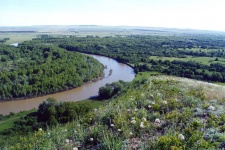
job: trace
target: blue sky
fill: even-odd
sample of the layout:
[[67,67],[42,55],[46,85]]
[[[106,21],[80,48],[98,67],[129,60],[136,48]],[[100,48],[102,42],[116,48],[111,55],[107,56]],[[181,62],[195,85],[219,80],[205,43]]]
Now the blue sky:
[[225,0],[0,0],[0,26],[16,26],[39,25],[108,25],[117,26],[121,25],[138,26],[161,27],[186,28],[210,30],[218,30],[225,31]]

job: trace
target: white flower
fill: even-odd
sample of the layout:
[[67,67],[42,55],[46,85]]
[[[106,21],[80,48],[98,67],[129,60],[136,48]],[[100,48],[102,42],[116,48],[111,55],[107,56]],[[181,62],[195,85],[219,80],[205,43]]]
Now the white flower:
[[166,105],[167,104],[169,103],[166,101],[162,101],[162,103]]
[[184,135],[180,134],[179,133],[178,137],[180,140],[184,140],[185,139]]
[[134,111],[138,111],[137,107],[136,109],[135,107]]
[[135,120],[135,117],[132,117],[131,120]]
[[89,120],[92,120],[92,118],[89,118]]
[[128,109],[127,108],[127,112],[130,112],[132,110]]
[[129,132],[129,135],[133,135],[133,133],[131,132]]
[[152,105],[156,104],[154,103],[156,102],[152,102]]
[[70,142],[69,139],[66,139],[66,143],[68,144]]
[[161,122],[161,120],[157,118],[155,119],[155,123],[160,124]]
[[66,132],[67,132],[67,129],[63,130]]
[[131,123],[134,124],[136,123],[136,120],[132,120]]
[[141,122],[140,127],[140,128],[144,128],[144,126],[143,122]]
[[95,139],[91,138],[88,140],[92,141]]
[[114,124],[109,125],[112,127],[114,127]]
[[37,129],[40,131],[42,131],[42,128]]
[[119,129],[118,128],[118,132],[121,132],[123,130]]
[[150,105],[148,105],[148,108],[152,108],[152,106]]
[[82,125],[78,124],[76,125],[79,127]]
[[94,110],[95,111],[97,111],[96,107]]
[[78,148],[76,147],[74,147],[73,150],[78,150]]
[[215,108],[214,106],[210,106],[209,105],[208,110],[213,110],[214,112]]
[[146,121],[148,120],[144,117],[143,116],[142,121],[146,122],[144,121]]

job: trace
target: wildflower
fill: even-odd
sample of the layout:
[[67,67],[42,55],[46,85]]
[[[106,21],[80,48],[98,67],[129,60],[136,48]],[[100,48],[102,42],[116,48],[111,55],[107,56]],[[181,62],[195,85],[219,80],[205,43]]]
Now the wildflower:
[[69,144],[70,140],[69,142],[69,139],[66,139],[66,143]]
[[132,120],[131,123],[134,124],[136,123],[136,120]]
[[152,106],[150,105],[148,105],[148,108],[152,108]]
[[127,112],[130,112],[132,110],[128,109],[127,108]]
[[214,112],[215,108],[214,106],[210,106],[209,105],[208,110],[213,110]]
[[78,148],[76,147],[74,147],[73,150],[78,150]]
[[161,120],[157,118],[155,119],[155,123],[160,124],[161,122]]
[[144,117],[143,116],[142,121],[146,122],[144,121],[146,121],[148,120]]
[[162,101],[162,103],[166,105],[167,104],[169,103],[166,101]]
[[138,111],[137,107],[136,109],[135,107],[134,111]]
[[96,112],[97,110],[95,107],[94,111]]
[[185,139],[184,135],[180,134],[179,133],[178,137],[180,140],[184,140]]
[[121,132],[123,130],[119,129],[118,128],[118,132]]
[[133,133],[131,132],[129,132],[129,135],[133,135]]
[[88,140],[92,141],[95,139],[91,138]]
[[144,128],[144,123],[142,122],[141,121],[140,128]]
[[63,130],[66,132],[67,132],[67,129]]
[[42,131],[42,128],[39,128],[39,131]]
[[131,120],[135,120],[135,117],[132,117]]
[[92,118],[89,118],[89,120],[92,120]]
[[80,127],[82,125],[79,124],[76,126]]
[[114,124],[109,125],[112,127],[114,127]]

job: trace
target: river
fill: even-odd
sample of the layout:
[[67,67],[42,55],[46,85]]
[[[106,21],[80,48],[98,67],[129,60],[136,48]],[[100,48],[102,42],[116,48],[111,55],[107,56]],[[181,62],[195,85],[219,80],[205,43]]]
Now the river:
[[[133,80],[135,76],[134,70],[129,66],[125,64],[121,63],[119,63],[115,60],[107,57],[95,55],[88,55],[93,57],[96,59],[105,66],[107,66],[108,67],[104,70],[105,76],[103,79],[95,82],[91,82],[87,83],[80,87],[66,91],[61,92],[44,96],[33,98],[26,99],[22,100],[12,101],[0,102],[0,114],[8,114],[11,112],[17,112],[25,110],[29,110],[33,108],[37,108],[41,102],[47,99],[47,98],[52,97],[58,100],[59,101],[79,101],[92,97],[97,96],[99,87],[103,86],[107,83],[110,83],[115,82],[121,80],[126,81],[128,82]],[[110,69],[112,69],[112,73],[109,77]]]

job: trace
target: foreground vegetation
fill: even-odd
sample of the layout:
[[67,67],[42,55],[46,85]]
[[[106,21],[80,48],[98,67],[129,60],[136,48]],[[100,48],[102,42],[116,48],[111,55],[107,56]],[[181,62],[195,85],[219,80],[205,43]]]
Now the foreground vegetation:
[[[224,132],[225,110],[223,106],[225,98],[223,94],[225,90],[223,86],[182,78],[166,76],[152,76],[147,78],[141,77],[126,86],[112,98],[110,102],[105,105],[88,112],[81,115],[76,115],[72,122],[63,125],[57,124],[48,128],[37,128],[35,133],[29,135],[21,136],[19,140],[15,143],[7,145],[8,149],[72,149],[72,148],[87,149],[161,149],[220,149],[224,147]],[[39,108],[39,112],[44,103]]]

